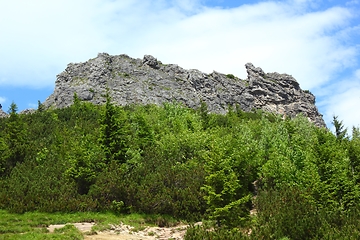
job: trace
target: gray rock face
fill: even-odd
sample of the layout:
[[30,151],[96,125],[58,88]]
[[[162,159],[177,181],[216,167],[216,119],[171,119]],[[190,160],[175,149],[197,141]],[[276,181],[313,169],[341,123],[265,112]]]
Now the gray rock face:
[[8,117],[8,114],[1,109],[0,110],[0,118]]
[[[26,109],[21,111],[20,110],[19,114],[32,114],[36,112],[36,110],[34,109]],[[5,118],[11,116],[5,112],[1,109],[0,110],[0,118]]]
[[36,112],[36,110],[34,109],[25,109],[20,112],[18,113],[21,114],[32,114]]
[[126,55],[112,56],[106,53],[100,53],[97,57],[83,63],[69,64],[65,70],[57,76],[55,90],[43,103],[46,108],[52,107],[59,108],[67,107],[73,103],[73,96],[75,92],[80,99],[97,104],[103,104],[105,100],[104,96],[108,88],[113,101],[118,105],[137,104],[160,104],[171,101],[180,102],[189,107],[196,108],[200,106],[201,101],[206,102],[210,111],[222,114],[226,113],[229,105],[234,106],[238,104],[244,111],[250,111],[254,109],[261,109],[265,111],[281,114],[285,116],[293,117],[301,113],[318,126],[324,127],[325,123],[315,105],[315,96],[308,91],[302,90],[297,82],[291,75],[275,73],[266,73],[259,67],[255,67],[250,62],[245,65],[248,75],[247,79],[243,80],[230,74],[226,75],[218,72],[207,74],[195,69],[187,70],[173,64],[163,64],[151,55],[145,55],[143,59],[133,59]]

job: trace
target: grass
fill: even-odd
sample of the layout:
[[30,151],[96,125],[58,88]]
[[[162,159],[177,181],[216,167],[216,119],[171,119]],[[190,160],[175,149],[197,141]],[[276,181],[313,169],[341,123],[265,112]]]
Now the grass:
[[83,239],[83,235],[82,234],[75,226],[71,225],[67,225],[63,228],[59,229],[55,229],[54,233],[48,233],[48,231],[44,228],[36,228],[32,231],[21,233],[10,233],[0,234],[0,239],[13,240],[28,240],[49,239],[65,239],[78,240]]
[[72,225],[67,225],[63,228],[54,230],[54,233],[49,233],[47,229],[48,226],[54,224],[63,224],[81,222],[95,222],[95,226],[93,226],[92,231],[93,233],[110,229],[111,225],[117,225],[122,222],[125,224],[130,225],[139,230],[143,229],[147,226],[174,226],[179,222],[169,216],[151,215],[139,214],[117,215],[110,213],[79,212],[77,213],[51,213],[29,212],[22,214],[14,214],[4,210],[0,210],[0,240],[25,239],[35,240],[38,239],[83,239],[83,234],[76,228]]

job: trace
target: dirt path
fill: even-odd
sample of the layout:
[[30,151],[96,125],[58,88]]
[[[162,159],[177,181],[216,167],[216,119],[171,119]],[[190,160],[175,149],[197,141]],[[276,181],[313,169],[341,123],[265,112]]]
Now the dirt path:
[[[131,240],[141,240],[139,239],[148,240],[153,240],[157,239],[162,240],[169,239],[180,240],[184,239],[185,232],[188,225],[180,225],[173,227],[164,228],[158,227],[147,227],[140,231],[133,231],[134,229],[133,227],[125,224],[115,225],[111,226],[110,230],[105,231],[101,232],[97,232],[94,234],[88,235],[92,232],[91,230],[95,223],[71,223],[76,227],[82,232],[84,233],[84,240],[113,240],[117,239],[124,240],[126,239]],[[53,232],[57,228],[61,228],[65,226],[65,223],[60,225],[50,225],[48,228],[49,232]]]
[[156,239],[154,238],[142,237],[124,233],[116,234],[114,234],[106,232],[101,232],[96,235],[86,235],[84,236],[84,240],[137,240],[144,239],[142,240],[149,239]]
[[[82,232],[84,233],[87,232],[91,232],[91,228],[96,224],[92,223],[89,223],[86,222],[82,223],[70,223],[73,225],[77,228]],[[65,224],[58,224],[56,225],[51,225],[47,228],[50,233],[54,232],[55,229],[61,228],[65,227]]]

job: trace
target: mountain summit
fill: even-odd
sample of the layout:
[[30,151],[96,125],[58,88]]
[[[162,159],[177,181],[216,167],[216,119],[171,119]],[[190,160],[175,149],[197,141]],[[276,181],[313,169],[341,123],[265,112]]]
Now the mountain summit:
[[119,105],[136,104],[161,104],[165,102],[180,102],[189,107],[198,108],[203,100],[206,103],[210,112],[225,114],[228,107],[238,105],[243,111],[250,111],[258,109],[283,115],[293,117],[301,113],[317,126],[325,127],[325,123],[315,104],[315,96],[308,91],[300,88],[299,84],[291,75],[275,73],[266,73],[260,68],[248,62],[245,66],[249,75],[244,81],[231,74],[223,74],[215,71],[209,74],[194,69],[186,70],[175,64],[164,64],[151,55],[146,55],[141,59],[135,59],[125,55],[112,56],[106,53],[100,53],[97,57],[82,63],[70,63],[65,70],[57,76],[54,92],[43,103],[45,107],[54,107],[63,108],[72,104],[74,92],[82,100],[91,102],[95,104],[103,104],[106,100],[104,96],[108,90],[114,102]]

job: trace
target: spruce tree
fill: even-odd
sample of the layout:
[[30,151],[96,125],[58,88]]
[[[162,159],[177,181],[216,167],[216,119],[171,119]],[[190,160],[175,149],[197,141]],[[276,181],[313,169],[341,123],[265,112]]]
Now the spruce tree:
[[111,103],[111,97],[107,92],[106,97],[106,101],[105,108],[100,120],[100,136],[99,140],[102,147],[104,151],[106,158],[106,162],[110,162],[111,160],[115,160],[121,163],[126,163],[127,141],[128,126],[125,111],[121,107],[117,108]]
[[338,120],[338,116],[333,116],[333,119],[332,124],[334,125],[335,129],[335,134],[338,140],[341,140],[346,138],[347,134],[347,130],[346,128],[344,129],[343,121]]
[[7,159],[3,159],[5,169],[5,173],[9,173],[14,166],[19,162],[23,162],[26,155],[26,144],[27,130],[25,124],[17,113],[17,106],[13,101],[9,108],[8,112],[10,115],[8,120],[6,123],[6,127],[4,133],[4,141],[7,146],[4,155]]

